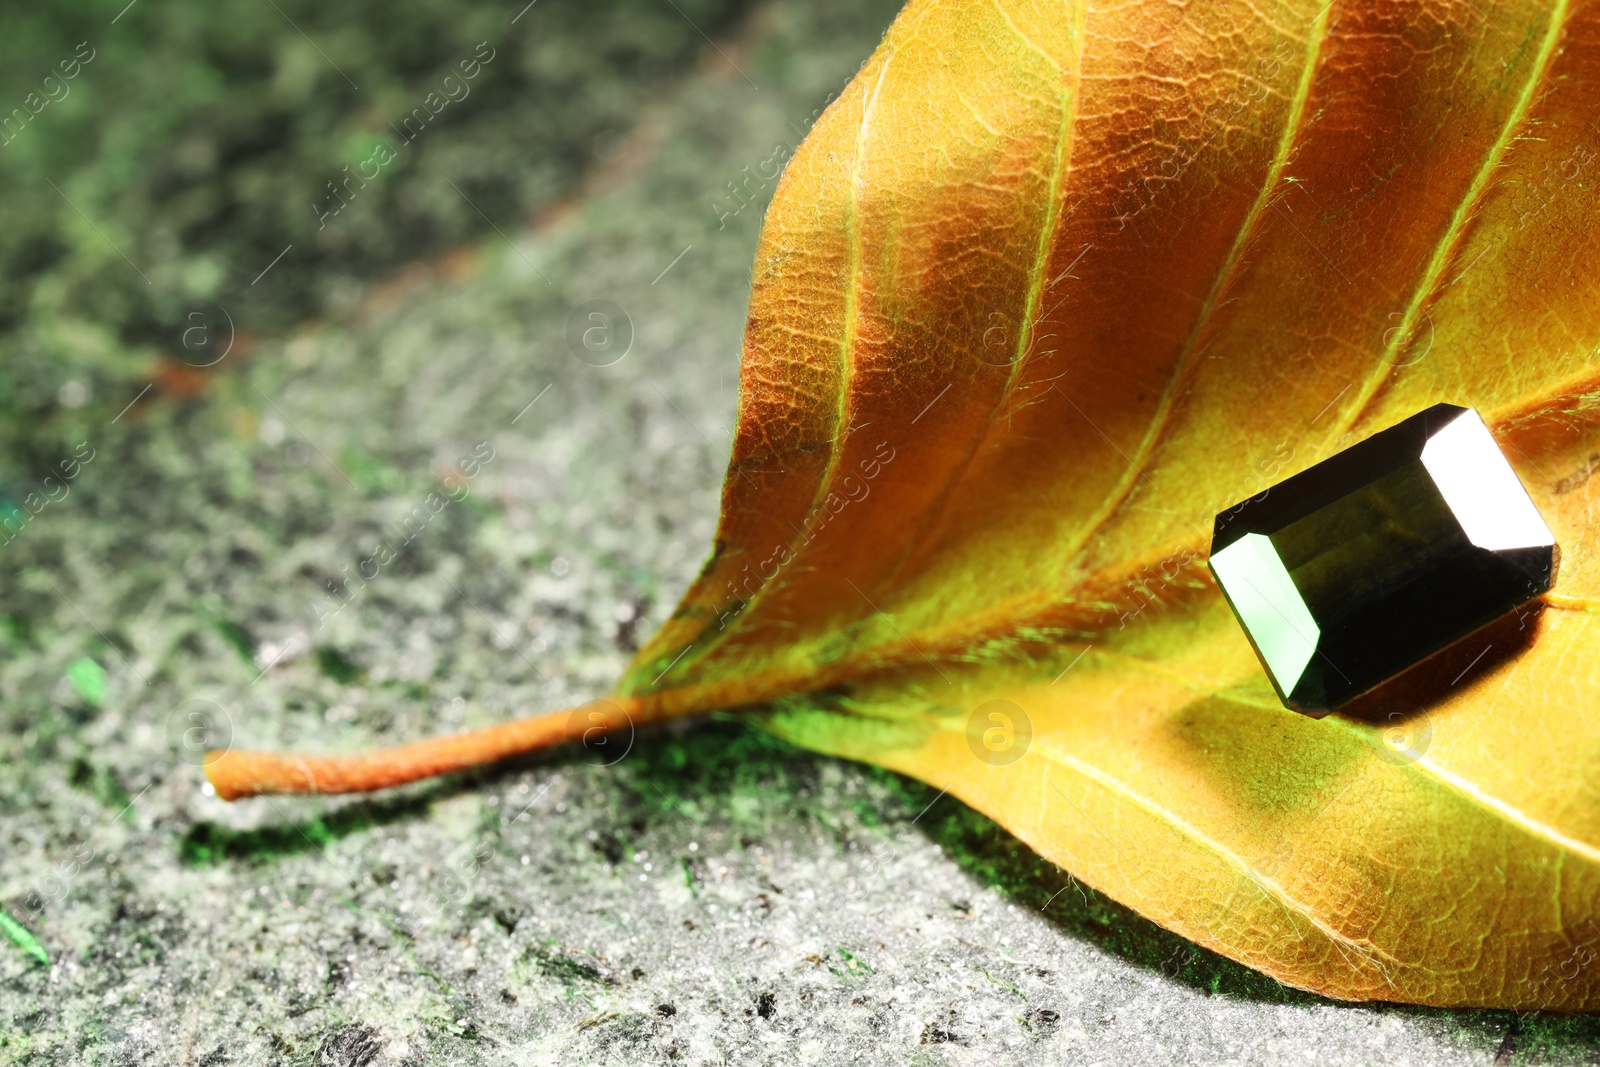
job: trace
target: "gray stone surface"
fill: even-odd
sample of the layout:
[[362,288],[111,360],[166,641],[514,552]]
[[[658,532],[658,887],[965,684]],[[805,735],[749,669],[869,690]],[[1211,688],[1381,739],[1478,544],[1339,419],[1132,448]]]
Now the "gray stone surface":
[[[202,400],[150,400],[90,437],[95,456],[66,499],[47,508],[0,555],[7,623],[0,644],[0,902],[40,937],[48,966],[0,942],[0,1063],[75,1064],[1218,1064],[1599,1063],[1592,1020],[1335,1004],[1286,989],[1183,942],[1069,880],[989,822],[930,789],[885,772],[794,751],[727,715],[636,738],[628,752],[571,750],[372,798],[215,800],[195,764],[203,738],[249,747],[357,750],[578,703],[604,690],[691,578],[709,543],[736,396],[739,342],[758,207],[719,223],[707,203],[785,144],[864,57],[890,13],[771,4],[623,136],[568,210],[344,300],[342,313],[212,368]],[[625,357],[606,367],[575,359],[565,339],[570,308],[598,299],[624,308],[635,334]],[[493,455],[428,522],[397,528],[479,446]],[[376,578],[347,580],[382,542],[397,554]]]

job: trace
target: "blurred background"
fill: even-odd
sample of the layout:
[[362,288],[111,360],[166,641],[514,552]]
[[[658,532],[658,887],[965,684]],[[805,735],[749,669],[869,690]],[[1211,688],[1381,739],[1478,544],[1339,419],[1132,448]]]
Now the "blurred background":
[[0,826],[0,1064],[740,1063],[1276,1062],[1318,1050],[1324,1063],[1587,1062],[1595,1029],[1584,1021],[1336,1005],[1287,990],[1165,933],[1054,870],[997,827],[921,783],[788,749],[731,716],[636,739],[626,750],[565,752],[377,797],[221,803],[204,790],[199,757],[209,746],[354,751],[574,705],[602,693],[688,583],[709,547],[736,404],[740,341],[754,242],[783,162],[880,39],[898,6],[885,0],[473,0],[392,5],[274,0],[234,5],[119,0],[7,9],[0,39]]

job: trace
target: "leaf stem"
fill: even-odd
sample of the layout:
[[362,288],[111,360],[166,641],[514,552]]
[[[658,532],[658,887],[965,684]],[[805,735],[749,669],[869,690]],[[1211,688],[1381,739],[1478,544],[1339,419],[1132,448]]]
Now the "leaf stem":
[[573,741],[589,742],[599,737],[631,731],[635,726],[670,715],[663,702],[618,695],[571,709],[551,712],[479,730],[352,756],[318,756],[235,750],[212,750],[205,758],[205,773],[219,796],[228,801],[262,794],[333,794],[371,791],[484,765]]

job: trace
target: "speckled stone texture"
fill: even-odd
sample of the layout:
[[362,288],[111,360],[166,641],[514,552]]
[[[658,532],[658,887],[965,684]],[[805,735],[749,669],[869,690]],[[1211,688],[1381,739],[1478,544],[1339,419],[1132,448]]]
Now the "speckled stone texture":
[[[740,332],[761,201],[734,213],[728,190],[797,136],[867,54],[893,11],[786,3],[763,7],[611,145],[606,160],[565,208],[348,298],[341,312],[209,369],[199,398],[151,397],[91,437],[95,457],[71,490],[0,553],[8,623],[0,643],[0,902],[40,937],[48,966],[0,942],[0,1063],[64,1065],[731,1064],[1566,1064],[1599,1062],[1593,1020],[1336,1004],[1295,992],[1193,947],[1068,879],[993,824],[919,782],[790,749],[731,716],[712,716],[607,748],[577,749],[366,799],[259,799],[228,806],[203,792],[196,751],[207,738],[249,747],[353,751],[578,703],[604,690],[690,580],[709,545],[735,406]],[[608,367],[575,358],[566,341],[569,309],[599,299],[618,305],[632,322],[632,348]],[[435,511],[427,499],[475,454],[478,471]],[[396,553],[374,578],[358,575],[380,542]]]

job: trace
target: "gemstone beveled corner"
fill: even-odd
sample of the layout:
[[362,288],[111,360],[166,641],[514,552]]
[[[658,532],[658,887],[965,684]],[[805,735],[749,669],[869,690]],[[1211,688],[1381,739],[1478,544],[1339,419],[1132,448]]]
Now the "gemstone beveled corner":
[[1285,705],[1316,716],[1333,710],[1550,589],[1558,559],[1553,536],[1477,411],[1439,403],[1217,515],[1208,565]]

